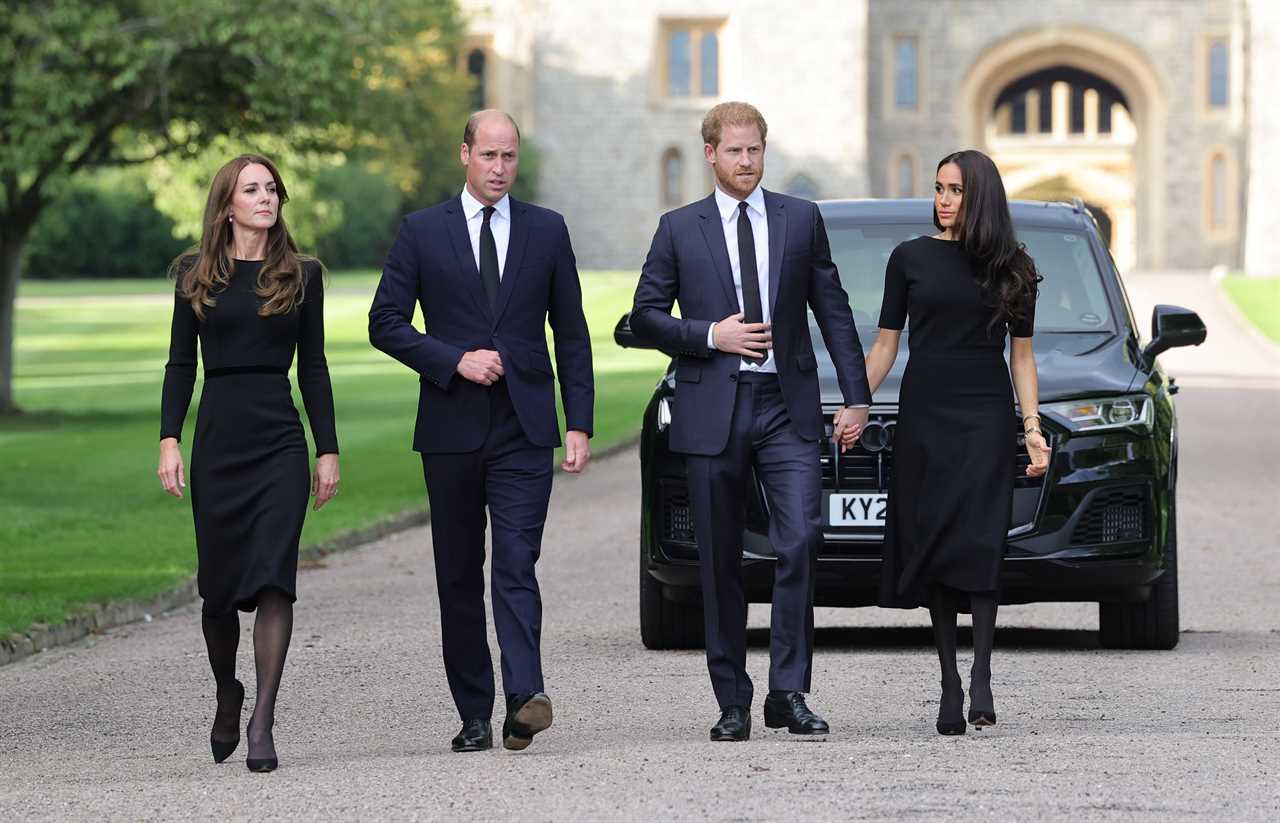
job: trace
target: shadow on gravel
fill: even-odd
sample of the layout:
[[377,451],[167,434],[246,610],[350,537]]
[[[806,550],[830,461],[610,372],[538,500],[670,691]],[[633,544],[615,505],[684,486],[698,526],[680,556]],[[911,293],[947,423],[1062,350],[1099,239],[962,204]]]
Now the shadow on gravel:
[[[815,647],[825,649],[933,649],[932,631],[926,627],[827,627],[815,629]],[[997,625],[996,646],[1003,649],[1076,650],[1096,650],[1100,648],[1096,631],[1082,630],[1015,628],[1001,628]],[[748,629],[748,644],[752,647],[767,648],[769,644],[769,630],[762,628]],[[972,645],[972,632],[967,626],[958,628],[960,646]]]

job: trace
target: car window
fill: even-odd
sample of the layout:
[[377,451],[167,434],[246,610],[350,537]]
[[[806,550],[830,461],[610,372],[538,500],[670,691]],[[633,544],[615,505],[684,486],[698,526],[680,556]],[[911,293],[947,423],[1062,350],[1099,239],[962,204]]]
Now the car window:
[[[1019,239],[1025,243],[1042,276],[1035,323],[1037,332],[1110,331],[1114,326],[1101,275],[1086,235],[1082,232],[1024,226],[1018,230]],[[929,224],[853,225],[829,221],[828,232],[834,262],[838,267],[843,285],[849,295],[855,321],[859,326],[875,326],[878,321],[886,265],[891,252],[900,243],[918,236],[937,234],[936,228]]]

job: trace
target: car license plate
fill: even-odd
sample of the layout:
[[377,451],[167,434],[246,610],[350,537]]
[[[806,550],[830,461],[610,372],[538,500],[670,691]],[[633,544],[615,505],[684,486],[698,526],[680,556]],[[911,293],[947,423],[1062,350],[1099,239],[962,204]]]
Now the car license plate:
[[868,527],[883,526],[885,522],[888,494],[829,494],[828,511],[828,524],[832,526],[861,526]]

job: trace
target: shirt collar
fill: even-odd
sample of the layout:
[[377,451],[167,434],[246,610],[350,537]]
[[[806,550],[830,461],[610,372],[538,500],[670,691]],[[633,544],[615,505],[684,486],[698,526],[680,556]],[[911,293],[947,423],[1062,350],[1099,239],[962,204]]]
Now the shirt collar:
[[[461,204],[465,218],[469,221],[482,211],[484,205],[470,193],[464,185],[461,195]],[[494,204],[496,213],[505,219],[510,220],[510,195],[505,193],[501,200]]]
[[[722,190],[717,186],[715,190],[716,204],[723,220],[727,222],[731,217],[736,218],[736,212],[740,201]],[[761,216],[765,215],[764,195],[762,187],[758,185],[745,200],[749,208]]]

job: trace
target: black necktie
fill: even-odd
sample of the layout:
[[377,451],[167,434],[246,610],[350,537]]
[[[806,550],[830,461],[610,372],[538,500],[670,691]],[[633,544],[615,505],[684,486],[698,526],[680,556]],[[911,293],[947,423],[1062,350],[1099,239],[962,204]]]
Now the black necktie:
[[[740,202],[737,224],[737,234],[739,254],[739,269],[742,287],[744,323],[763,323],[763,315],[753,231],[747,211],[749,205],[745,202]],[[743,362],[759,366],[766,362],[766,356],[752,357],[743,356]]]
[[482,282],[491,311],[496,309],[499,286],[499,271],[498,258],[495,239],[491,229],[490,219],[495,210],[494,206],[485,206],[483,210],[483,221],[480,234],[479,253],[479,269]]

